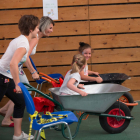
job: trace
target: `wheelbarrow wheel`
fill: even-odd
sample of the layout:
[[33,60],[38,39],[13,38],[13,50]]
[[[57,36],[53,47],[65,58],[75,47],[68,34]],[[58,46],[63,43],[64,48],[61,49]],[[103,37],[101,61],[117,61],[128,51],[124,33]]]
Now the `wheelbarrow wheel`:
[[[122,132],[123,131],[127,128],[130,122],[130,120],[128,119],[124,119],[111,117],[99,116],[99,120],[101,125],[103,129],[109,133],[113,134]],[[129,109],[126,105],[121,102],[120,103],[120,111],[119,108],[119,102],[115,102],[105,113],[105,114],[116,115],[127,116],[131,116],[131,114]]]
[[[119,99],[119,101],[126,103],[134,103],[134,101],[132,95],[128,92],[124,93]],[[133,107],[134,106],[129,106],[127,107],[131,110],[129,111],[132,111]]]

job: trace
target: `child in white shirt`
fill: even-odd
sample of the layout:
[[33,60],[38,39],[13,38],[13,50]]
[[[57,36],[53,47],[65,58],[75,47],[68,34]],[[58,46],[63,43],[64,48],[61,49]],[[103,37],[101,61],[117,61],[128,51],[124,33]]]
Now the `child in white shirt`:
[[60,91],[61,95],[75,95],[80,94],[82,96],[87,96],[87,93],[83,91],[80,89],[78,88],[80,88],[84,89],[83,84],[79,84],[80,80],[81,82],[81,77],[79,73],[83,70],[86,64],[86,60],[84,56],[80,54],[75,54],[77,55],[74,55],[72,63],[72,69],[68,71],[66,75],[65,76],[64,81],[59,91]]

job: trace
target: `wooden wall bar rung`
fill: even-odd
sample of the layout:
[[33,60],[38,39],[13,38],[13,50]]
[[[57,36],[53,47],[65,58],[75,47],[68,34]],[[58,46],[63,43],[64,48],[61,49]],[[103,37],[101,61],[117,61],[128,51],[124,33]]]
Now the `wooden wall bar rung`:
[[122,85],[131,89],[132,90],[140,90],[140,86],[139,85],[140,81],[140,77],[131,77],[131,79],[127,80],[126,81],[122,83]]
[[[89,15],[90,19],[98,19],[113,18],[117,18],[140,17],[140,4],[135,5],[131,4],[132,5],[118,5],[100,6],[90,6],[89,9]],[[0,18],[1,16],[0,24],[14,23],[18,23],[19,20],[21,16],[29,13],[37,16],[40,18],[42,17],[43,13],[43,9],[26,9],[22,10],[10,10],[0,11]],[[88,8],[87,6],[81,7],[76,7],[78,8],[72,7],[59,8],[59,13],[58,17],[59,17],[58,21],[73,20],[83,20],[88,19]],[[130,9],[129,11],[126,9]],[[69,14],[70,13],[72,14]],[[12,18],[9,18],[10,17]]]
[[[94,51],[94,55],[92,55],[92,63],[101,63],[118,62],[125,62],[140,61],[140,57],[139,52],[140,52],[140,48],[130,48],[126,49],[114,49],[100,50],[96,50]],[[66,51],[62,52],[52,52],[36,53],[37,54],[32,56],[33,60],[37,67],[38,66],[57,65],[66,65],[71,64],[72,59],[73,55],[77,54],[79,52],[77,51]]]
[[116,62],[129,62],[136,61],[140,61],[140,57],[139,52],[140,52],[140,48],[128,48],[126,49],[114,49],[100,50],[96,50],[94,51],[94,55],[92,55],[92,63],[101,63]]
[[77,50],[79,47],[79,42],[85,42],[89,44],[90,43],[89,38],[89,36],[74,36],[72,37],[60,37],[48,38],[44,38],[40,39],[37,49],[37,51],[47,51],[62,50]]
[[[79,46],[79,42],[85,42],[89,44],[89,36],[75,36],[73,37],[60,37],[46,38],[42,38],[40,39],[37,47],[37,51],[52,51],[56,50],[54,51],[59,50],[77,50]],[[9,44],[11,40],[0,40],[0,53],[4,53]]]
[[106,35],[101,35],[91,36],[90,38],[91,42],[91,46],[93,49],[96,48],[94,49],[99,48],[97,49],[102,48],[109,48],[124,47],[133,47],[140,46],[140,38],[139,40],[140,33],[136,33],[134,34],[122,34]]
[[[34,62],[36,65],[36,66],[40,66],[55,65],[70,65],[72,63],[72,59],[75,54],[80,53],[77,51],[66,51],[62,52],[48,52],[40,53],[36,53],[36,55],[33,55],[32,58]],[[90,60],[89,61],[90,63]]]
[[0,40],[0,53],[4,53],[6,50],[11,40]]
[[[9,9],[20,8],[24,8],[43,7],[43,3],[42,0],[25,0],[21,1],[17,0],[11,0],[9,3],[9,0],[1,0],[0,3],[0,9]],[[58,0],[58,6],[66,6],[81,5],[86,5],[88,4],[88,0]]]
[[68,6],[81,5],[87,5],[88,4],[88,0],[58,0],[58,6]]
[[59,15],[58,13],[58,19],[59,17],[58,21],[73,20],[87,20],[88,18],[88,6],[83,6],[81,7],[73,7],[59,8],[58,11]]
[[[140,33],[136,33],[134,34],[120,34],[108,35],[104,35],[88,36],[82,36],[66,37],[62,37],[44,38],[40,39],[37,49],[37,51],[46,51],[63,50],[74,50],[78,49],[79,45],[79,42],[84,41],[82,42],[90,43],[89,39],[90,37],[91,42],[91,46],[93,49],[108,48],[128,47],[135,47],[140,46],[140,38],[139,40]],[[0,40],[0,53],[4,53],[9,44],[11,40]]]
[[140,75],[140,62],[134,62],[132,63],[121,63],[105,64],[93,64],[92,66],[92,70],[95,71],[96,71],[102,74],[105,73],[124,73],[129,76],[131,76]]
[[0,26],[0,31],[1,35],[0,33],[0,39],[12,38],[16,38],[17,37],[21,34],[18,28],[18,25],[4,25]]
[[56,23],[55,27],[54,25],[54,31],[56,31],[52,33],[51,36],[55,36],[70,35],[80,35],[89,34],[89,21],[78,21],[80,22],[76,21],[78,22],[68,22]]
[[[69,51],[67,52],[50,52],[36,53],[36,55],[33,55],[32,58],[36,66],[41,66],[56,65],[70,65],[72,61],[72,57],[76,54],[79,52],[77,51]],[[0,55],[0,59],[1,57],[3,55]]]
[[[44,38],[40,39],[37,49],[37,51],[46,51],[63,50],[74,50],[78,49],[79,45],[79,42],[83,41],[89,44],[90,43],[89,39],[90,37],[91,42],[91,46],[93,49],[108,48],[128,47],[133,47],[140,46],[140,41],[139,39],[140,33],[137,33],[133,34],[120,34],[108,35],[104,35],[88,36],[83,36],[65,37],[60,37],[48,38]],[[0,53],[4,53],[9,44],[11,40],[0,40]]]
[[90,6],[89,9],[89,18],[92,19],[103,19],[108,18],[106,19],[113,18],[124,18],[128,17],[126,18],[131,17],[140,17],[140,4],[130,4],[128,5],[114,5],[98,6]]
[[119,19],[117,20],[106,20],[94,21],[90,21],[90,34],[100,34],[115,33],[123,33],[136,32],[140,32],[140,19]]
[[133,3],[140,2],[140,0],[89,0],[89,4],[110,4],[123,3]]
[[[64,0],[58,0],[58,6],[68,6],[83,5],[87,5],[88,3],[91,4],[109,4],[124,3],[133,3],[140,2],[140,0],[128,0],[130,1],[126,0],[98,0],[100,1],[96,0],[66,0],[68,1]],[[7,9],[22,8],[38,7],[43,7],[43,5],[42,1],[38,0],[32,0],[28,1],[28,0],[21,1],[17,0],[12,0],[9,4],[9,0],[1,0],[0,3],[0,9]]]
[[136,90],[138,91],[129,91],[132,96],[135,102],[136,101],[140,101],[140,90]]
[[[29,13],[33,15],[35,15],[40,18],[43,16],[43,9],[24,9],[22,10],[10,10],[0,11],[0,18],[1,16],[0,24],[17,23],[18,23],[19,20],[22,15],[28,15]],[[88,18],[88,8],[87,6],[84,6],[76,8],[74,7],[69,7],[59,8],[58,11],[59,9],[58,15],[59,19],[56,21],[60,21],[75,20],[87,20]]]
[[[56,32],[54,32],[49,36],[58,36],[73,35],[88,35],[89,33],[89,21],[79,21],[77,22],[68,22],[56,23],[54,27],[54,31]],[[5,38],[14,38],[20,35],[20,32],[17,25],[2,25],[4,26],[0,26],[0,39]]]
[[41,53],[37,53],[37,54],[32,56],[33,60],[37,67],[38,66],[42,66],[45,65],[43,66],[52,65],[63,65],[70,64],[72,60],[72,56],[78,52],[74,51],[70,51],[72,52],[68,51],[70,52],[51,52]]

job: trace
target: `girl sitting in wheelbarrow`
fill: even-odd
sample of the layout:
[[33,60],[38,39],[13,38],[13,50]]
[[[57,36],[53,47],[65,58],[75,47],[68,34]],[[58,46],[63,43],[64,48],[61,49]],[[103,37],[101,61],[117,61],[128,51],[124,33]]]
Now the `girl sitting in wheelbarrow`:
[[74,55],[72,63],[72,69],[68,71],[66,75],[65,76],[64,81],[60,89],[61,96],[62,95],[74,95],[79,93],[82,96],[87,96],[88,94],[80,89],[78,88],[80,88],[84,89],[83,84],[79,84],[80,80],[81,82],[81,77],[79,73],[83,70],[86,64],[86,60],[84,56],[80,54],[75,54],[77,55]]
[[[84,69],[82,69],[84,70],[80,72],[81,79],[85,81],[97,81],[95,82],[100,83],[104,80],[99,76],[99,73],[97,72],[92,71],[88,70],[88,65],[86,65]],[[84,56],[87,62],[91,56],[91,46],[88,44],[83,42],[79,42],[80,48],[79,46],[79,50],[80,54],[84,55]],[[91,77],[87,75],[94,75],[93,74],[98,76],[96,77]]]

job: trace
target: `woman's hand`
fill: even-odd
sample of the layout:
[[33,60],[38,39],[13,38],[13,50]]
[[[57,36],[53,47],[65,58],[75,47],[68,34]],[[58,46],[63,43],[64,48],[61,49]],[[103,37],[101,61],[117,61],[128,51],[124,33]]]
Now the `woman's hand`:
[[38,73],[36,72],[32,74],[32,78],[35,80],[39,80],[40,78]]
[[18,93],[22,93],[22,92],[21,88],[17,85],[16,84],[15,89],[16,91],[14,92]]

